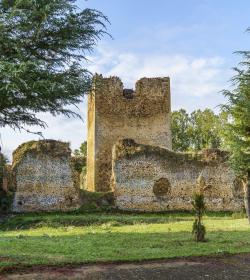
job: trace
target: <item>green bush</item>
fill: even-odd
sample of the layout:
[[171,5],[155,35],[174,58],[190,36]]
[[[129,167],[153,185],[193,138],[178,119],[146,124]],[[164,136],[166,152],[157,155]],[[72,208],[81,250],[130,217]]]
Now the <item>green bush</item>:
[[1,190],[0,191],[0,214],[4,214],[10,211],[13,199],[13,193],[10,192],[6,193],[5,191]]

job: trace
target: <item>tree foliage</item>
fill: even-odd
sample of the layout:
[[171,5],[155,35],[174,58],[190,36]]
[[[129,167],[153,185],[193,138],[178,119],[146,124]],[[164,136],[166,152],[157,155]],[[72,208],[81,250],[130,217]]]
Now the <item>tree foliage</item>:
[[[230,117],[230,122],[228,123],[225,135],[226,135],[227,144],[231,152],[230,162],[237,174],[242,178],[245,185],[245,198],[247,214],[250,222],[250,151],[250,51],[242,51],[238,52],[242,57],[243,61],[239,63],[238,67],[234,68],[236,75],[232,79],[232,90],[224,90],[223,92],[228,102],[222,107],[226,110]],[[250,29],[248,29],[249,33]]]
[[74,155],[76,156],[80,156],[87,157],[87,141],[85,141],[82,143],[81,144],[79,149],[75,149],[74,151]]
[[233,90],[225,90],[223,94],[227,97],[228,103],[222,107],[227,110],[230,117],[230,121],[227,126],[226,135],[227,144],[232,152],[231,158],[231,163],[238,174],[243,176],[250,172],[250,52],[241,52],[245,59],[245,61],[241,62],[240,65],[244,67],[240,68],[234,68],[237,73],[232,79],[232,81],[234,88]]
[[92,50],[101,36],[105,34],[107,18],[100,12],[92,9],[79,10],[75,5],[76,0],[0,0],[0,120],[0,127],[22,128],[26,125],[38,125],[42,127],[47,126],[36,114],[40,112],[49,112],[53,115],[62,114],[69,116],[78,116],[68,105],[76,105],[81,101],[81,97],[88,91],[91,81],[91,74],[82,66],[88,52]]
[[228,120],[227,113],[223,112],[223,111],[219,114],[215,114],[212,110],[208,109],[203,110],[196,110],[189,114],[183,109],[181,109],[172,113],[172,139],[173,149],[176,151],[195,151],[200,150],[206,148],[221,148],[225,146],[224,143],[223,133],[225,122],[226,124]]
[[172,135],[172,141],[173,149],[176,151],[185,151],[189,150],[191,141],[190,136],[190,118],[188,114],[184,109],[180,109],[179,111],[173,111],[171,117],[172,125],[171,123]]

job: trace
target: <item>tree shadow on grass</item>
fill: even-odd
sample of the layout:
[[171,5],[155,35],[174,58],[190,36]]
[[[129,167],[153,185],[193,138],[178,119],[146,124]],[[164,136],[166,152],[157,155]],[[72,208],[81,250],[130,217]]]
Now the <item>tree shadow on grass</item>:
[[98,232],[93,231],[83,234],[78,234],[67,232],[60,232],[60,235],[56,236],[45,234],[38,236],[27,236],[20,234],[16,236],[7,235],[0,238],[0,257],[9,257],[12,261],[16,259],[16,265],[33,265],[44,264],[46,265],[70,263],[100,262],[115,261],[125,261],[146,260],[193,256],[198,256],[216,254],[250,252],[250,248],[249,231],[218,231],[208,232],[207,236],[208,242],[197,243],[193,241],[191,233],[186,231],[178,232],[168,232],[166,226],[166,232],[113,232],[108,229]]
[[[103,213],[101,212],[99,213],[39,213],[19,214],[10,216],[7,220],[3,221],[0,225],[0,231],[37,228],[45,226],[54,228],[72,226],[83,226],[100,225],[108,223],[112,223],[114,226],[131,225],[143,223],[144,224],[164,224],[185,221],[193,221],[193,214],[189,212],[179,212],[157,213],[119,213],[121,212]],[[206,214],[209,219],[218,220],[231,217],[231,213],[225,213],[227,212],[219,213],[210,212]]]

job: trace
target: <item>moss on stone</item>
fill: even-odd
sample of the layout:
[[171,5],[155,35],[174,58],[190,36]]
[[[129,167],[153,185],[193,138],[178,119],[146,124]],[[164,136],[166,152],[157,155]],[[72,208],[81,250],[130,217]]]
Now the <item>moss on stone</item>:
[[198,164],[208,163],[212,163],[220,161],[221,162],[226,161],[228,157],[228,153],[224,151],[217,149],[207,149],[200,152],[192,153],[186,153],[174,152],[167,149],[156,146],[146,145],[142,144],[138,144],[132,139],[122,139],[124,140],[119,140],[116,144],[114,149],[113,160],[117,160],[121,158],[125,158],[130,159],[141,155],[158,157],[162,159],[166,158],[176,164],[186,162]]
[[80,194],[81,202],[82,206],[80,207],[79,211],[89,211],[98,210],[96,211],[108,210],[112,209],[114,206],[114,193],[112,192],[91,192],[84,190],[80,190]]
[[130,139],[124,139],[118,141],[115,147],[114,158],[114,160],[119,160],[117,159],[124,158],[131,159],[135,157],[136,156],[142,155],[149,156],[154,156],[162,158],[166,158],[173,160],[173,162],[196,160],[197,160],[197,154],[191,154],[177,153],[164,148],[162,148],[155,146],[141,144],[137,144],[134,140]]
[[61,157],[65,156],[66,157],[70,156],[71,152],[69,145],[69,143],[54,140],[46,139],[47,140],[31,141],[27,142],[20,145],[13,153],[13,159],[12,168],[15,169],[22,159],[28,154],[32,154],[37,156],[41,155],[39,156],[49,155],[54,158]]
[[199,154],[202,156],[203,160],[208,161],[206,162],[213,161],[218,161],[223,162],[228,160],[230,155],[228,151],[222,150],[215,148],[211,149],[203,149]]

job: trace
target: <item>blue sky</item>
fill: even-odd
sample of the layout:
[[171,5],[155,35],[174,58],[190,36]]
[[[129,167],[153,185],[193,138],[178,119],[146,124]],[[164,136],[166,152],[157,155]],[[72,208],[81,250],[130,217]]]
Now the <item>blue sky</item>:
[[[203,109],[207,107],[218,110],[216,106],[224,101],[219,91],[227,87],[229,78],[233,75],[232,68],[241,58],[233,54],[234,51],[249,49],[250,43],[250,34],[245,33],[246,28],[250,25],[250,0],[244,0],[156,0],[80,0],[76,2],[80,8],[86,7],[98,9],[108,16],[111,23],[108,27],[108,31],[114,38],[105,37],[98,44],[95,51],[88,55],[90,62],[86,66],[93,72],[101,73],[105,76],[115,75],[121,77],[125,87],[134,88],[135,81],[142,77],[169,76],[171,80],[172,110],[183,108],[189,111],[199,108]],[[43,132],[45,138],[51,138],[71,142],[73,149],[86,139],[87,132],[86,127],[86,100],[80,105],[80,111],[85,121],[64,118],[60,116],[56,118],[46,114],[41,116],[50,126]],[[3,150],[10,158],[11,152],[21,143],[38,137],[25,133],[14,132],[9,129],[2,129],[1,134]]]

